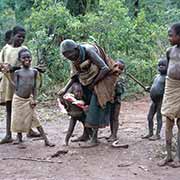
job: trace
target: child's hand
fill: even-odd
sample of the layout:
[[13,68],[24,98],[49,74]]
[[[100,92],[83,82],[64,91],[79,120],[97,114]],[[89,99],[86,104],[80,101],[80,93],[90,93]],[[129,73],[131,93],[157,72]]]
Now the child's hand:
[[150,92],[150,88],[152,88],[150,86],[146,86],[145,89],[146,92]]
[[38,103],[34,100],[33,99],[30,103],[31,107],[34,108],[37,104]]
[[86,112],[88,111],[88,105],[86,105],[83,107],[83,111]]
[[0,65],[0,68],[2,73],[6,73],[10,71],[10,65],[6,63],[4,63]]

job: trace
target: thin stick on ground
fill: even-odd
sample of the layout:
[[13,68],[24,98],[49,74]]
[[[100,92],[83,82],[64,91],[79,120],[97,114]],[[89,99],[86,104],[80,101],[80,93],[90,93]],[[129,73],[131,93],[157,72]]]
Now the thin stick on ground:
[[33,161],[37,162],[50,163],[56,163],[61,164],[64,162],[60,161],[53,161],[49,160],[37,159],[22,157],[6,157],[1,159],[2,160],[18,160]]

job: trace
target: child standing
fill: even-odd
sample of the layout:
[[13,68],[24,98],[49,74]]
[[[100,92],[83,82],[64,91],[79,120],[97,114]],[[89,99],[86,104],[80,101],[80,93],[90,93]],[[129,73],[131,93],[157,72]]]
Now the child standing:
[[51,148],[55,144],[51,144],[47,138],[45,133],[37,118],[35,113],[36,99],[36,84],[37,70],[32,68],[30,68],[31,64],[31,54],[29,50],[27,49],[21,49],[18,54],[18,58],[22,65],[21,69],[15,71],[15,93],[13,97],[12,106],[12,131],[17,133],[17,143],[22,143],[22,133],[25,132],[29,132],[30,128],[32,127],[36,127],[39,132],[44,139],[45,143],[46,146],[50,146]]
[[[150,140],[156,140],[160,139],[160,134],[162,126],[162,119],[161,108],[163,96],[164,94],[165,82],[167,71],[167,60],[165,59],[160,59],[158,65],[158,70],[160,74],[158,74],[154,80],[152,85],[150,89],[150,93],[151,103],[147,119],[148,121],[148,130],[149,130],[148,134],[142,137],[144,139],[148,138]],[[157,134],[153,135],[153,125],[154,127],[153,119],[155,114],[156,114],[157,122],[157,128],[156,133]]]
[[[118,80],[115,87],[115,94],[114,103],[112,103],[111,111],[110,126],[111,134],[108,138],[108,141],[111,142],[115,141],[117,140],[117,136],[119,125],[119,115],[121,107],[121,103],[122,95],[124,92],[124,81],[121,74],[121,76]],[[120,76],[118,68],[121,72],[123,72],[125,65],[124,61],[120,60],[117,60],[115,66],[115,70],[117,67],[117,72]]]
[[7,78],[7,76],[12,79],[14,79],[14,72],[15,70],[20,68],[20,64],[17,59],[18,55],[18,53],[22,48],[26,48],[27,47],[23,46],[22,45],[24,41],[26,32],[24,28],[19,26],[15,26],[12,31],[11,40],[11,45],[8,45],[8,47],[4,53],[2,51],[0,58],[0,63],[2,63],[4,64],[3,69],[4,72],[2,73],[6,73],[6,77],[4,74],[0,83],[0,90],[1,102],[4,102],[6,106],[6,114],[7,112],[6,119],[6,135],[0,142],[0,144],[9,143],[13,141],[12,139],[12,135],[10,130],[11,124],[11,113],[12,99],[14,91],[14,89],[11,84]]
[[62,98],[61,96],[61,101],[65,107],[68,113],[68,114],[71,118],[69,124],[69,126],[65,140],[65,144],[68,145],[69,140],[72,134],[77,121],[77,120],[83,123],[83,135],[74,140],[71,141],[75,142],[82,141],[86,141],[90,139],[91,134],[91,130],[90,127],[88,132],[88,130],[85,126],[85,118],[86,116],[85,111],[86,111],[88,106],[86,104],[85,106],[85,101],[83,99],[83,92],[82,85],[78,82],[76,82],[72,84],[70,92],[65,94]]
[[[163,99],[162,110],[161,109],[162,115],[166,117],[166,134],[165,132],[166,140],[166,148],[167,154],[166,158],[159,163],[159,166],[163,166],[168,164],[172,166],[173,167],[180,167],[180,23],[175,23],[177,24],[172,25],[168,32],[169,40],[172,46],[174,47],[169,48],[167,51],[167,55],[168,65],[166,82],[165,87],[165,91]],[[173,128],[175,120],[176,118],[176,123],[178,128],[177,141],[177,159],[178,160],[173,163],[169,163],[173,161],[172,152],[172,146]]]

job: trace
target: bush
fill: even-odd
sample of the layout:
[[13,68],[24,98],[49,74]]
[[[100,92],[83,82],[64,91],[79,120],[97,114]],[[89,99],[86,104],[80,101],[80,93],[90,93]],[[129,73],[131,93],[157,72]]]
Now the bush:
[[[132,13],[128,13],[130,9],[132,9],[132,0],[101,0],[99,6],[88,12],[84,15],[72,16],[62,3],[64,1],[56,1],[56,3],[51,0],[37,0],[31,10],[31,16],[27,18],[24,23],[28,32],[27,35],[27,43],[29,48],[33,51],[35,62],[35,64],[42,63],[46,64],[47,68],[45,79],[45,85],[49,87],[57,84],[66,82],[69,76],[70,70],[68,61],[64,61],[62,57],[59,54],[59,46],[61,41],[67,38],[71,38],[79,42],[95,42],[102,46],[113,59],[124,59],[128,72],[132,73],[139,80],[146,85],[151,84],[153,78],[157,71],[156,70],[157,62],[160,57],[165,55],[166,48],[169,46],[167,39],[167,29],[170,24],[180,19],[180,10],[178,9],[179,5],[174,2],[160,0],[156,1],[144,0],[140,2],[139,12],[137,17],[132,17]],[[138,85],[130,81],[127,88],[131,91],[139,91],[140,89]]]

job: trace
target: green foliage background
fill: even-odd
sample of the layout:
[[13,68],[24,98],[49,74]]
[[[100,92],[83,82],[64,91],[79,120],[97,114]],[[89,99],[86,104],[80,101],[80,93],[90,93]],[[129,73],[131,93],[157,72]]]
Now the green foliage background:
[[[13,27],[16,24],[22,24],[27,30],[27,35],[26,44],[33,52],[35,63],[45,63],[47,66],[47,70],[44,76],[44,89],[66,82],[69,76],[69,63],[62,58],[59,54],[59,45],[62,40],[67,38],[71,38],[79,42],[95,42],[102,46],[113,59],[123,59],[126,64],[127,71],[131,73],[146,85],[150,85],[154,76],[157,72],[156,67],[158,60],[161,56],[165,56],[166,49],[169,45],[167,39],[167,32],[168,28],[171,24],[180,20],[180,5],[179,1],[173,0],[140,0],[138,6],[138,16],[134,16],[135,9],[134,4],[134,0],[67,0],[32,0],[28,1],[22,0],[2,0],[0,3],[0,11],[1,15],[0,20],[0,45],[3,46],[3,35],[6,30]],[[128,92],[135,92],[142,90],[138,85],[131,81],[128,81]]]

